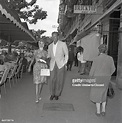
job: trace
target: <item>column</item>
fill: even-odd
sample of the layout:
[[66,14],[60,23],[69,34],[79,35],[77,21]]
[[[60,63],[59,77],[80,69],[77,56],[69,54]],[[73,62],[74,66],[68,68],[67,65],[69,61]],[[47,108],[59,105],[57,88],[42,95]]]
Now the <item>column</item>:
[[[119,36],[119,40],[118,53],[118,58],[117,71],[117,84],[118,88],[122,90],[122,21],[120,21],[120,27],[119,32],[120,30]],[[122,20],[122,9],[121,11],[120,20]]]

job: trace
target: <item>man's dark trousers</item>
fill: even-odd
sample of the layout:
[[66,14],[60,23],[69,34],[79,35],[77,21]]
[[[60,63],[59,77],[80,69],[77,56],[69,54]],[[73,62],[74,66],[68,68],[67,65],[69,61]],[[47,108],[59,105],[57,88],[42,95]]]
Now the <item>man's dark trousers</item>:
[[50,94],[53,96],[60,96],[62,92],[64,84],[64,80],[65,70],[65,66],[63,66],[63,67],[59,69],[56,63],[55,63],[53,71],[51,71],[50,80]]

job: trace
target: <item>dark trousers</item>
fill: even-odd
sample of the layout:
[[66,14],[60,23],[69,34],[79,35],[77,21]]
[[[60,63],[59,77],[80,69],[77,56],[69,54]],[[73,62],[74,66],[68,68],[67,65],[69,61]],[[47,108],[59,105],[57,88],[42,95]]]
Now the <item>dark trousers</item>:
[[92,64],[92,61],[87,61],[86,64],[86,73],[89,74]]
[[79,60],[78,62],[78,72],[81,73],[81,74],[86,72],[86,63],[81,63]]
[[71,70],[73,63],[73,61],[69,61],[68,59],[67,66],[67,70]]
[[76,55],[74,60],[75,62],[74,66],[77,66],[78,68],[78,62],[77,55]]
[[55,95],[56,96],[60,96],[62,92],[64,84],[64,77],[65,71],[65,67],[63,67],[59,69],[56,63],[55,64],[53,71],[51,71],[50,80],[50,93],[53,97]]

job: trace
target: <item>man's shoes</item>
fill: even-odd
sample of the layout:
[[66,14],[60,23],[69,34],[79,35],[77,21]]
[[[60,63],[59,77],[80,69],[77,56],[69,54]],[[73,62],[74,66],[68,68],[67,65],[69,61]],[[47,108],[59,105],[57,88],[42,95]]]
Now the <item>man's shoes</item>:
[[101,115],[104,116],[106,115],[105,112],[101,112]]
[[96,112],[96,114],[95,112],[96,116],[100,117],[101,115],[101,114]]
[[60,98],[57,96],[55,96],[55,100],[58,100]]
[[50,100],[54,100],[52,99],[56,96],[51,95],[50,98]]

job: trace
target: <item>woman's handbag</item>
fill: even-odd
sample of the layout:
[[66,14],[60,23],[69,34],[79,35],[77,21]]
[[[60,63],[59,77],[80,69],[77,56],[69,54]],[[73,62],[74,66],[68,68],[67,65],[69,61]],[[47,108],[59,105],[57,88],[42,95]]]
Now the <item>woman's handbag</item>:
[[43,76],[50,76],[50,69],[41,69],[41,71],[40,75]]
[[114,97],[115,93],[111,83],[109,83],[107,94],[107,97],[111,99]]

